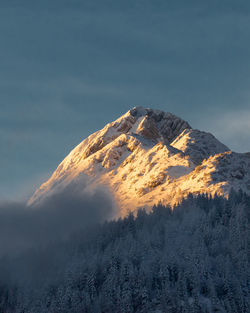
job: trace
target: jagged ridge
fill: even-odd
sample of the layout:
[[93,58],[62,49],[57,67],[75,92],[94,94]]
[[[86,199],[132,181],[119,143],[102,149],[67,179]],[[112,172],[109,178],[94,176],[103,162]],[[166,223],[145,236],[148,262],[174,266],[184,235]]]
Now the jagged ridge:
[[151,206],[160,202],[174,204],[180,200],[189,193],[203,193],[218,194],[226,196],[231,188],[240,189],[250,192],[250,158],[248,154],[242,154],[234,153],[216,139],[212,134],[192,129],[188,123],[175,115],[157,110],[147,109],[140,107],[135,107],[116,120],[90,136],[77,146],[60,164],[50,179],[39,188],[29,201],[29,204],[37,204],[51,194],[63,189],[67,185],[80,179],[81,175],[85,174],[89,176],[93,185],[101,183],[107,185],[121,208],[121,215],[126,214],[127,210],[134,210],[139,207],[146,206]]

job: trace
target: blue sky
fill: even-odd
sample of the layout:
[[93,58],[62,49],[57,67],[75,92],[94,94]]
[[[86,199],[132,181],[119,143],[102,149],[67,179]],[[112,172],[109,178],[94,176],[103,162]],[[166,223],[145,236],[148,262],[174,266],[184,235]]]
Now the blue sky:
[[248,1],[214,0],[209,1],[115,0],[101,1],[67,0],[21,1],[1,0],[0,5],[0,143],[1,150],[0,157],[0,198],[9,199],[27,196],[45,179],[49,176],[59,163],[73,147],[90,134],[116,118],[134,106],[140,105],[169,111],[187,120],[193,127],[211,132],[224,143],[234,150],[241,152],[250,151],[250,64],[249,60],[250,50],[250,5]]

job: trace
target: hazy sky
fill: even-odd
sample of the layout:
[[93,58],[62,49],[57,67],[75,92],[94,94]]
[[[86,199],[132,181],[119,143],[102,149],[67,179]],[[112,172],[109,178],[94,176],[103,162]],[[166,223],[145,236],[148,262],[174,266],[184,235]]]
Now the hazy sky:
[[89,1],[81,0],[0,0],[0,7],[0,163],[0,197],[10,199],[27,195],[49,176],[59,163],[73,147],[90,134],[116,118],[135,105],[140,105],[169,111],[187,120],[193,127],[212,132],[220,140],[234,150],[242,152],[250,151],[250,2],[239,0],[180,1],[156,0],[93,0]]

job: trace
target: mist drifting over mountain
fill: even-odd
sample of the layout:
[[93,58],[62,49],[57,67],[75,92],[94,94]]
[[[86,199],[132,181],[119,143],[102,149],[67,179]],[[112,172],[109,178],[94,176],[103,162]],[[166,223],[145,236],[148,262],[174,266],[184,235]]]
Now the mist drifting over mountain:
[[219,197],[212,198],[205,196],[189,197],[173,209],[163,206],[154,207],[149,215],[143,210],[139,210],[136,219],[132,214],[123,219],[85,228],[71,236],[65,241],[57,240],[42,247],[34,247],[16,257],[5,257],[0,260],[0,306],[1,312],[22,313],[30,312],[43,313],[61,313],[72,312],[77,313],[126,312],[225,312],[229,313],[242,312],[247,313],[250,309],[249,287],[250,269],[249,251],[250,243],[250,197],[241,192],[237,193],[232,191],[227,199]]
[[122,312],[126,313],[205,312],[247,313],[250,309],[250,153],[235,153],[209,133],[194,129],[185,121],[171,113],[139,107],[135,107],[84,140],[63,160],[49,180],[38,189],[27,203],[1,203],[0,208],[0,313],[97,313]]

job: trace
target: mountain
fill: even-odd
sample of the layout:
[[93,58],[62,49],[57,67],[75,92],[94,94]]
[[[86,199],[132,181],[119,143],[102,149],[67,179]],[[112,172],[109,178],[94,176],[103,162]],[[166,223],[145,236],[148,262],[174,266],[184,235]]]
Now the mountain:
[[61,163],[48,181],[43,184],[34,194],[29,201],[28,205],[37,205],[49,196],[62,190],[73,183],[81,184],[82,175],[87,175],[90,179],[90,185],[105,184],[110,190],[121,209],[121,216],[140,207],[150,207],[160,202],[173,205],[177,203],[189,193],[197,194],[204,193],[221,195],[227,197],[231,188],[237,190],[241,189],[250,194],[250,153],[235,153],[215,138],[212,134],[194,129],[185,121],[171,113],[139,107],[135,107],[113,122],[106,125],[103,129],[96,132],[84,140],[75,148],[69,154]]

